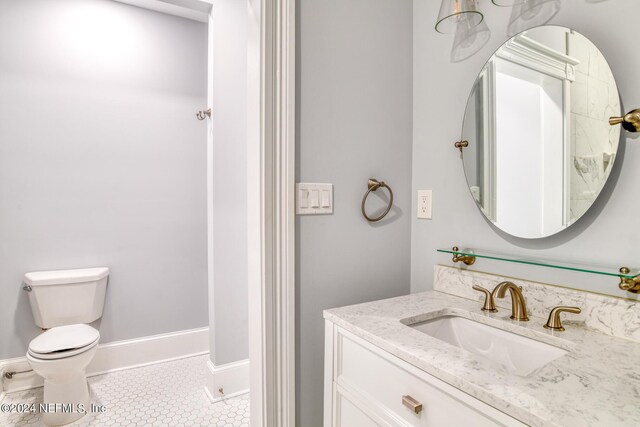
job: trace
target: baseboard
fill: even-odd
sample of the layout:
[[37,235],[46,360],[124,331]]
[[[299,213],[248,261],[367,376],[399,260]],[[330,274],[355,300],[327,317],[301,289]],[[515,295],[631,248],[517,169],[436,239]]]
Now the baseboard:
[[[32,371],[26,357],[19,357],[17,358],[7,359],[0,361],[0,381],[3,395],[9,392],[20,391],[42,386],[43,384],[43,379]],[[24,373],[16,374],[12,379],[8,379],[3,375],[7,372],[26,372]]]
[[[115,371],[134,368],[209,353],[209,327],[201,328],[108,343],[99,344],[95,357],[87,368],[87,376],[93,376]],[[19,391],[43,386],[43,379],[32,371],[22,374],[17,374],[11,379],[4,378],[3,372],[16,371],[29,371],[30,367],[26,357],[0,360],[1,385],[0,390],[0,397],[5,393]]]
[[[207,381],[205,387],[205,393],[212,402],[217,402],[223,399],[247,393],[249,392],[249,360],[245,359],[237,362],[216,366],[209,360],[207,364]],[[219,393],[221,388],[224,393]]]

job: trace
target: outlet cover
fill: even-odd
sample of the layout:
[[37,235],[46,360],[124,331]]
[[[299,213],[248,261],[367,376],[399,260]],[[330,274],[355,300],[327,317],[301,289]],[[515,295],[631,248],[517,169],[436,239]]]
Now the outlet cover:
[[432,190],[418,190],[417,205],[417,218],[422,219],[432,219]]

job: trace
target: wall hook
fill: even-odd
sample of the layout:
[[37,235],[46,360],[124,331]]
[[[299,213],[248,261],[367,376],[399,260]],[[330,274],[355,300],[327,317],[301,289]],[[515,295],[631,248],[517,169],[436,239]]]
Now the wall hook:
[[201,110],[196,113],[196,116],[198,120],[204,120],[208,117],[210,118],[212,114],[212,109],[210,108],[206,110]]

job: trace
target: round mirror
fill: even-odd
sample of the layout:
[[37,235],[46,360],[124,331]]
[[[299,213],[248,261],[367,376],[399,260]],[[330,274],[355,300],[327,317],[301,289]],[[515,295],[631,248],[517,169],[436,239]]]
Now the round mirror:
[[498,228],[512,235],[523,238],[540,238],[552,235],[570,226],[590,208],[606,183],[616,159],[621,126],[611,126],[607,120],[612,116],[620,116],[621,109],[616,83],[607,61],[595,45],[582,35],[570,29],[556,26],[544,26],[531,29],[516,35],[499,48],[482,69],[473,87],[467,103],[461,140],[469,142],[462,150],[464,169],[471,194],[485,216]]

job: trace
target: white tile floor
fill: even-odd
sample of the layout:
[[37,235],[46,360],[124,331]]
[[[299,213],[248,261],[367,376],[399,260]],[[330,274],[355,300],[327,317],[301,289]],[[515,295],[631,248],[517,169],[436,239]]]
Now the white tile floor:
[[[198,356],[165,363],[100,375],[88,379],[93,403],[103,405],[107,411],[103,413],[89,413],[75,423],[68,425],[76,427],[101,426],[210,426],[249,427],[249,395],[244,395],[213,404],[207,398],[204,393],[207,356]],[[0,426],[42,426],[40,413],[0,413]],[[7,394],[1,403],[40,403],[42,398],[42,387],[31,390]]]

